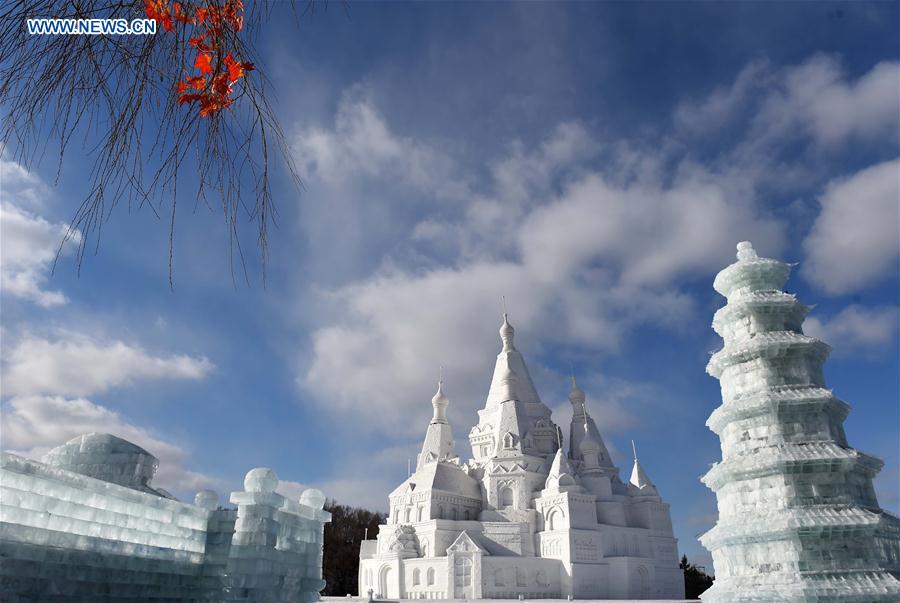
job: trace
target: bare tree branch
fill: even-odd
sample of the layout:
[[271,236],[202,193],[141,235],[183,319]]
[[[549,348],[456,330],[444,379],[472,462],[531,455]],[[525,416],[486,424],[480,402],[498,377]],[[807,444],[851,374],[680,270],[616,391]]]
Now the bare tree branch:
[[[124,202],[130,210],[148,207],[158,219],[168,217],[170,285],[173,281],[179,179],[196,180],[196,204],[221,210],[230,240],[232,273],[235,250],[246,277],[247,272],[239,237],[242,223],[254,224],[261,265],[265,279],[268,227],[276,218],[272,195],[272,158],[277,156],[298,188],[302,186],[284,135],[270,102],[271,84],[261,71],[253,71],[235,82],[234,103],[226,109],[202,117],[192,104],[179,104],[176,86],[191,69],[195,49],[188,43],[193,27],[158,28],[157,35],[29,35],[25,24],[29,18],[146,18],[145,0],[12,0],[0,9],[0,102],[6,113],[0,131],[0,146],[26,167],[43,157],[48,143],[55,142],[59,150],[57,178],[65,154],[74,152],[81,136],[84,154],[93,160],[87,193],[74,214],[66,239],[81,233],[76,263],[80,271],[89,244],[98,251],[102,229],[114,209]],[[231,52],[241,60],[258,63],[253,43],[260,27],[271,14],[273,2],[251,2],[245,11],[242,31],[222,27],[218,53]],[[187,12],[220,7],[228,0],[186,0],[180,3]],[[315,14],[317,0],[305,0],[300,7],[291,2],[296,17]]]

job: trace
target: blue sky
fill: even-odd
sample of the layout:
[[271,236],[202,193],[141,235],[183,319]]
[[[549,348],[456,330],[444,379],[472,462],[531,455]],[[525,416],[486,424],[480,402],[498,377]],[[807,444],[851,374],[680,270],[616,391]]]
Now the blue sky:
[[348,17],[335,5],[296,26],[277,12],[262,32],[260,64],[271,77],[276,105],[306,186],[299,194],[283,176],[277,183],[278,228],[270,234],[270,273],[265,288],[253,266],[250,286],[231,283],[221,217],[183,199],[176,250],[174,291],[168,288],[167,224],[146,211],[116,210],[98,249],[75,274],[70,248],[53,275],[49,269],[61,231],[87,190],[85,153],[67,154],[57,183],[53,159],[24,168],[3,156],[2,448],[37,454],[86,430],[111,431],[143,445],[163,460],[157,483],[187,497],[202,486],[228,493],[256,465],[275,467],[289,493],[313,484],[341,502],[383,509],[421,443],[440,364],[459,453],[468,455],[467,435],[486,396],[498,342],[502,294],[539,392],[565,428],[570,362],[613,454],[627,475],[633,437],[645,468],[671,506],[680,550],[703,563],[709,559],[694,538],[715,521],[715,498],[697,479],[720,457],[717,438],[703,424],[720,400],[717,382],[703,372],[709,353],[722,344],[708,325],[723,301],[710,286],[716,272],[733,261],[735,243],[750,238],[760,253],[798,263],[787,288],[815,308],[804,329],[835,346],[825,371],[829,386],[854,408],[845,426],[852,445],[886,460],[877,484],[880,502],[896,512],[900,506],[898,320],[900,233],[898,190],[900,79],[897,3],[370,3],[350,4]]

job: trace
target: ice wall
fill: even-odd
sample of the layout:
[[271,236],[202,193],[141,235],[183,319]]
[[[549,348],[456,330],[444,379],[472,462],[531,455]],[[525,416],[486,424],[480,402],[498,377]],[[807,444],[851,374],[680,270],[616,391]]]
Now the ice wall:
[[729,302],[714,315],[713,328],[724,338],[724,347],[711,357],[706,371],[721,381],[722,405],[714,411],[706,423],[721,439],[722,459],[702,479],[717,494],[719,523],[700,539],[712,553],[717,581],[702,597],[704,602],[764,601],[769,602],[900,602],[900,518],[879,509],[872,482],[883,462],[849,447],[842,426],[850,407],[826,388],[822,367],[830,348],[819,340],[803,335],[801,325],[809,309],[782,290],[791,268],[781,261],[758,257],[749,242],[738,244],[738,261],[719,273],[713,285]]
[[306,490],[298,503],[273,492],[279,481],[271,469],[259,468],[247,473],[244,490],[230,494],[237,509],[220,509],[215,492],[200,491],[192,505],[153,493],[146,459],[132,456],[133,451],[114,441],[114,448],[125,450],[126,457],[116,457],[112,471],[103,467],[102,454],[91,448],[87,456],[74,454],[63,465],[131,484],[114,483],[5,452],[0,459],[0,592],[4,603],[44,602],[170,601],[250,601],[270,603],[315,601],[324,585],[321,572],[324,523],[331,518],[323,509],[324,497],[318,490]]

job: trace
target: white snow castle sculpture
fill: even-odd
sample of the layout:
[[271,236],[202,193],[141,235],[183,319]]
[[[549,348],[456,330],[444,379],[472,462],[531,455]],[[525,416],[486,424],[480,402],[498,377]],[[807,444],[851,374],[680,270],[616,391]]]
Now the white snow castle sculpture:
[[497,359],[487,400],[469,437],[475,458],[463,463],[458,458],[446,412],[449,402],[440,384],[432,402],[433,412],[414,473],[391,493],[388,524],[380,526],[377,541],[361,542],[359,574],[360,595],[373,594],[383,598],[466,599],[527,597],[532,598],[684,598],[684,584],[668,507],[635,458],[630,484],[622,482],[593,419],[586,412],[584,392],[574,383],[568,398],[573,407],[568,456],[562,449],[559,428],[552,422],[550,409],[539,398],[520,352],[514,346],[514,329],[505,318],[500,331],[503,347]]
[[702,479],[718,496],[719,523],[700,538],[703,545],[713,553],[716,581],[702,596],[703,602],[900,602],[900,518],[879,509],[872,483],[883,462],[849,447],[842,425],[850,407],[825,388],[822,366],[830,348],[824,343],[802,333],[801,324],[810,309],[782,290],[791,269],[787,263],[758,257],[749,241],[738,244],[738,261],[719,272],[713,285],[729,302],[714,315],[713,328],[724,340],[724,347],[711,357],[706,372],[720,380],[723,404],[710,415],[707,424],[720,438],[723,458]]

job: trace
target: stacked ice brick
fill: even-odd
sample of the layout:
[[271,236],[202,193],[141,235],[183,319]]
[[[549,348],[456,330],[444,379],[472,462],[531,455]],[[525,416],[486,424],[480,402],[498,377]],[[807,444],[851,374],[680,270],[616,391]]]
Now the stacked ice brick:
[[[322,533],[330,515],[321,509],[325,498],[316,490],[307,491],[299,504],[274,493],[278,481],[270,469],[251,470],[245,482],[248,492],[232,492],[232,499],[239,502],[237,509],[218,509],[218,496],[209,490],[198,493],[193,505],[180,502],[150,484],[158,462],[148,452],[126,441],[104,434],[87,434],[54,450],[40,462],[3,452],[0,461],[0,591],[4,603],[70,601],[259,601],[263,602],[314,601],[324,584],[321,578]],[[267,475],[266,492],[258,491],[257,475]]]
[[238,506],[231,549],[227,565],[227,600],[263,603],[290,601],[305,603],[317,600],[319,591],[325,586],[322,576],[323,527],[331,515],[322,510],[324,498],[318,490],[305,490],[299,503],[291,501],[277,493],[278,479],[271,469],[260,468],[250,471],[245,478],[245,492],[232,492],[230,501]]
[[706,602],[758,601],[775,602],[853,602],[900,601],[900,518],[879,509],[872,482],[883,462],[849,447],[842,426],[850,408],[825,387],[822,366],[830,348],[817,339],[803,335],[801,325],[809,309],[783,290],[791,268],[783,262],[758,257],[750,242],[738,244],[738,261],[717,274],[713,287],[729,300],[716,314],[712,326],[724,340],[724,347],[710,359],[706,372],[720,380],[723,402],[706,423],[721,438],[722,458],[702,479],[718,495],[719,523],[700,538],[703,545],[712,552],[717,580],[701,598]]

